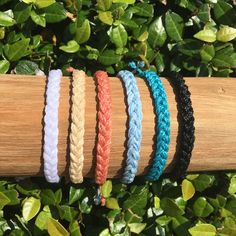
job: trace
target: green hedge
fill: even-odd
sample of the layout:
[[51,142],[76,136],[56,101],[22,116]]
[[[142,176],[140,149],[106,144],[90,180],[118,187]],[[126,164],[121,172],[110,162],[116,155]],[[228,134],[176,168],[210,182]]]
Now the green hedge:
[[[207,0],[203,1],[187,0],[160,1],[110,0],[66,0],[62,1],[48,0],[0,0],[0,73],[34,74],[36,70],[40,69],[47,73],[50,68],[66,68],[71,65],[85,70],[90,75],[97,69],[106,69],[110,74],[114,74],[126,65],[131,59],[144,60],[146,65],[162,75],[170,69],[182,72],[184,76],[235,76],[236,59],[235,47],[236,27],[235,7],[232,0]],[[19,180],[0,178],[0,235],[22,236],[27,235],[44,235],[59,236],[64,235],[81,236],[126,236],[130,235],[151,236],[155,235],[166,236],[236,236],[236,173],[189,174],[181,184],[171,181],[168,176],[152,183],[145,182],[141,177],[127,187],[114,180],[106,182],[103,188],[104,193],[108,200],[105,207],[94,206],[93,199],[96,193],[96,186],[89,179],[77,187],[63,181],[58,185],[49,185],[41,178]]]
[[145,60],[146,66],[158,71],[161,75],[165,75],[165,70],[174,70],[181,71],[186,76],[235,76],[236,60],[235,46],[236,28],[236,20],[235,7],[232,0],[175,0],[171,1],[159,0],[148,1],[122,0],[64,0],[60,1],[50,0],[0,0],[0,27],[0,73],[6,73],[12,71],[22,74],[33,74],[38,65],[46,74],[50,67],[66,67],[72,65],[93,73],[98,68],[107,70],[110,74],[114,74],[123,67],[132,59]]
[[236,235],[236,174],[216,173],[218,174],[190,174],[180,185],[166,177],[152,183],[144,182],[142,177],[136,179],[132,185],[126,186],[116,181],[107,181],[103,187],[103,193],[107,198],[106,207],[95,206],[93,200],[96,193],[96,186],[87,179],[84,184],[77,186],[62,183],[58,185],[46,184],[44,179],[27,179],[17,182],[5,179],[0,180],[0,225],[0,235],[22,236],[39,235],[63,236],[67,235],[78,236],[127,236],[131,235],[150,236],[158,235],[163,236],[232,236]]

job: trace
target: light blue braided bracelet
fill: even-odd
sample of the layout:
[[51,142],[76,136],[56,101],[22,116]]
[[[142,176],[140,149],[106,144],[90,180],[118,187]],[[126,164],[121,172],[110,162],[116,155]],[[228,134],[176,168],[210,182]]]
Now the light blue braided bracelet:
[[141,67],[144,65],[140,64],[136,65],[133,61],[129,63],[130,68],[131,68],[137,72],[139,76],[146,78],[151,91],[154,102],[154,107],[156,115],[156,142],[155,146],[156,150],[153,159],[153,163],[146,177],[147,180],[158,180],[162,173],[168,157],[168,153],[170,140],[170,116],[168,106],[167,97],[162,82],[155,72],[149,70],[143,71],[137,67]]
[[128,111],[129,119],[128,117],[129,123],[128,134],[127,149],[127,153],[126,166],[124,171],[123,176],[121,181],[126,184],[133,182],[136,173],[138,168],[138,162],[140,158],[140,153],[142,133],[142,109],[140,96],[135,77],[131,71],[123,70],[118,73],[118,77],[122,79],[125,87],[127,98]]

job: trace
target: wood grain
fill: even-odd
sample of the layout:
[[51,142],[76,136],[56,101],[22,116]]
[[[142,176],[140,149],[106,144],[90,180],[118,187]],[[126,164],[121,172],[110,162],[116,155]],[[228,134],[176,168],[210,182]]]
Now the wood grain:
[[[0,176],[7,176],[42,175],[43,118],[44,110],[46,77],[6,75],[0,75]],[[186,82],[192,94],[192,100],[195,114],[196,140],[189,171],[220,170],[236,169],[236,82],[234,78],[186,78]],[[124,91],[121,81],[117,78],[110,78],[112,90],[112,139],[109,177],[118,177],[122,171],[122,163],[125,158],[126,125],[127,119]],[[94,150],[96,139],[96,96],[94,79],[88,77],[86,83],[86,111],[85,134],[85,156],[84,175],[88,177],[94,177],[94,165],[95,159]],[[154,116],[152,102],[149,91],[144,80],[137,78],[138,84],[141,95],[143,110],[143,134],[138,174],[144,174],[152,157],[152,150],[154,134]],[[68,151],[68,146],[70,103],[70,90],[71,78],[63,77],[61,85],[61,92],[59,114],[59,162],[58,166],[60,175],[67,175],[69,160]],[[168,163],[165,171],[171,171],[170,165],[172,161],[175,150],[178,128],[176,104],[173,90],[168,81],[162,78],[167,93],[171,116],[171,139]]]

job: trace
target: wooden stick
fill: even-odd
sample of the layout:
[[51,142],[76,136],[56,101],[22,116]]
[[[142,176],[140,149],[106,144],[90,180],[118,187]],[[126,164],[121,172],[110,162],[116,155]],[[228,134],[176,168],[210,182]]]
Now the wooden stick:
[[[42,175],[43,119],[46,81],[45,77],[8,75],[1,75],[0,84],[0,176],[7,176]],[[236,169],[236,87],[235,79],[225,78],[186,78],[186,82],[192,94],[192,101],[195,114],[196,140],[189,171],[220,170]],[[112,90],[112,140],[109,177],[115,177],[120,176],[124,159],[126,135],[127,114],[122,83],[119,78],[110,78]],[[96,99],[95,84],[93,78],[86,78],[86,111],[85,134],[85,152],[84,175],[88,177],[94,177],[94,169],[95,159],[94,150],[96,139]],[[143,79],[138,79],[138,86],[140,91],[143,109],[143,135],[138,174],[144,174],[151,158],[155,123],[152,102],[148,88]],[[59,175],[64,175],[68,173],[69,158],[68,151],[69,137],[70,85],[71,81],[69,77],[63,77],[61,85],[61,93],[59,113]],[[176,103],[172,87],[166,79],[162,79],[167,92],[171,116],[171,139],[168,163],[165,171],[171,171],[170,165],[175,151],[178,128]]]

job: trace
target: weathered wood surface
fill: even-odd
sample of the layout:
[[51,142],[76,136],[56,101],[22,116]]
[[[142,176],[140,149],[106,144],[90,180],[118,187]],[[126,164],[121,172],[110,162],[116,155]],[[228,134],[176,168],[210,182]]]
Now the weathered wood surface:
[[[42,153],[43,131],[43,118],[46,81],[45,77],[6,75],[0,75],[0,176],[42,175]],[[196,139],[192,160],[189,169],[191,171],[216,170],[223,170],[236,169],[236,82],[234,78],[186,78],[186,82],[192,94],[192,101],[195,113]],[[124,159],[126,126],[127,116],[122,82],[117,78],[110,78],[112,91],[112,140],[109,173],[109,177],[118,176],[122,170],[122,163]],[[96,136],[96,101],[95,84],[93,78],[87,78],[86,89],[86,111],[85,134],[85,154],[84,175],[92,177],[94,173],[94,151]],[[154,133],[154,116],[151,97],[148,89],[143,79],[138,79],[138,85],[141,95],[143,110],[143,134],[138,174],[143,174],[146,170],[151,157]],[[71,81],[69,77],[63,77],[61,84],[61,92],[59,114],[59,162],[58,166],[60,175],[65,175],[68,170],[69,159],[68,148],[70,97],[70,85]],[[176,103],[172,87],[166,79],[162,79],[167,92],[171,116],[171,140],[168,163],[166,167],[168,171],[175,152],[176,140],[178,129]]]

